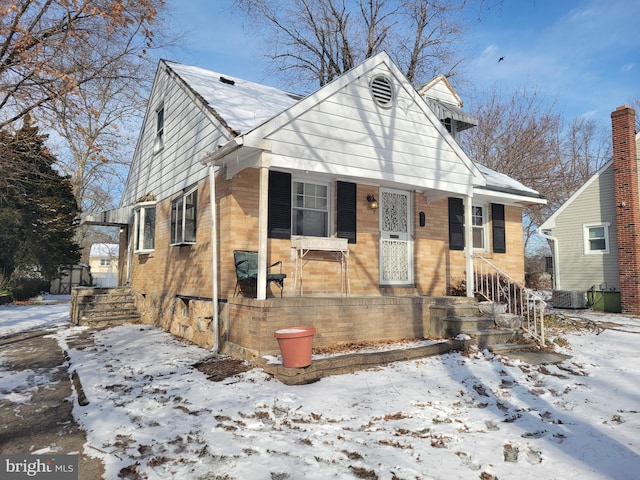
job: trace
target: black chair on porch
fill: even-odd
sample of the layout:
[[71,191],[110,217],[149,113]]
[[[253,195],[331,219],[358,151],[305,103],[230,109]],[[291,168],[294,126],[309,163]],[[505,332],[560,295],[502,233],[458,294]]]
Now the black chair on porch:
[[[257,296],[258,260],[258,253],[253,251],[242,251],[236,250],[234,253],[234,261],[237,281],[234,291],[234,296],[236,296],[238,291],[243,292],[242,286],[245,285],[251,288],[253,298]],[[281,299],[283,295],[284,281],[287,275],[282,272],[282,262],[279,261],[267,267],[267,284],[274,282],[280,289]],[[268,269],[280,264],[280,273],[269,273]]]

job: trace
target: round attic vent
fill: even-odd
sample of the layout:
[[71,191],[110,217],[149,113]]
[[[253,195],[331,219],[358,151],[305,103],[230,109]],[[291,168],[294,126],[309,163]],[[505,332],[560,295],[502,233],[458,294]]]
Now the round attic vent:
[[375,102],[380,106],[385,107],[389,107],[393,99],[393,85],[391,81],[387,76],[381,75],[377,75],[370,81],[370,92]]

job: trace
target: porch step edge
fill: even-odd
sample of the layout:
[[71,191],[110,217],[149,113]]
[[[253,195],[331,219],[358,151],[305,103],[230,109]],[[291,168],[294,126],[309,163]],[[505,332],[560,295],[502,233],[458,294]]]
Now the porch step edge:
[[324,377],[349,373],[399,361],[405,361],[448,353],[452,351],[462,351],[469,345],[468,341],[456,340],[448,340],[434,344],[404,349],[392,350],[378,352],[354,353],[313,360],[310,366],[303,368],[285,368],[282,364],[269,363],[262,357],[255,359],[254,364],[286,385],[301,385],[315,382]]

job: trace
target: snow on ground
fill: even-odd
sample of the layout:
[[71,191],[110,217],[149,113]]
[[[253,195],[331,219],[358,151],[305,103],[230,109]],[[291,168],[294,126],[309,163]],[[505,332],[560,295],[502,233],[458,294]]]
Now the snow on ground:
[[[210,352],[186,343],[157,328],[145,325],[127,325],[94,332],[94,345],[73,348],[73,338],[86,330],[78,327],[57,328],[53,333],[69,354],[70,370],[77,370],[90,403],[82,408],[75,402],[74,415],[87,432],[86,452],[104,459],[107,478],[188,479],[303,479],[362,478],[397,479],[635,479],[640,465],[640,319],[612,315],[600,315],[584,311],[566,313],[591,320],[593,329],[557,331],[551,337],[560,336],[570,343],[563,351],[573,357],[557,365],[536,366],[478,351],[427,358],[324,379],[306,386],[286,386],[256,369],[213,383],[191,365],[211,356]],[[30,326],[39,314],[43,324],[57,325],[61,312],[57,304],[37,307],[0,307],[0,337],[8,324],[13,332],[23,317]],[[0,386],[11,385],[11,372],[0,371]]]

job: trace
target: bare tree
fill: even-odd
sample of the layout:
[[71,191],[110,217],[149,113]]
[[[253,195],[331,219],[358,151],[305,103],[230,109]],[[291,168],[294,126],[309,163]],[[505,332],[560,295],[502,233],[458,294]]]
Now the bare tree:
[[462,30],[456,19],[468,1],[462,0],[291,0],[284,1],[264,0],[236,0],[237,5],[246,11],[250,21],[266,27],[265,38],[269,39],[267,56],[274,60],[277,71],[286,74],[289,81],[303,88],[316,88],[328,83],[366,59],[384,50],[390,54],[412,83],[428,80],[441,72],[453,76],[462,57],[457,47],[461,44]]
[[[139,98],[141,89],[140,65],[144,64],[146,51],[153,46],[154,34],[151,29],[160,9],[164,7],[164,0],[140,0],[133,2],[122,0],[7,0],[0,7],[0,129],[13,126],[16,121],[30,115],[55,130],[66,145],[63,151],[69,152],[58,166],[72,178],[74,191],[78,204],[82,206],[89,186],[99,178],[103,181],[118,157],[110,146],[128,143],[117,131],[126,131],[126,120],[144,106]],[[0,166],[6,174],[0,181],[6,185],[18,183],[30,165],[7,165],[0,155]]]
[[611,158],[610,133],[609,127],[600,125],[593,119],[585,117],[576,117],[565,127],[560,114],[555,112],[553,104],[548,104],[535,88],[526,85],[506,95],[494,91],[483,98],[473,113],[479,120],[479,125],[463,135],[464,150],[475,160],[482,164],[516,179],[544,195],[548,203],[544,206],[526,207],[524,225],[526,246],[539,225],[554,212],[599,169]]
[[601,125],[592,118],[578,117],[571,121],[563,136],[563,157],[565,181],[571,194],[583,184],[612,157],[610,127]]
[[71,178],[74,194],[82,210],[87,213],[112,207],[111,203],[115,195],[106,195],[108,187],[122,184],[132,156],[139,120],[144,113],[146,105],[146,96],[153,78],[153,67],[148,59],[139,57],[137,49],[121,48],[123,54],[119,61],[105,67],[110,74],[95,78],[80,85],[72,92],[61,97],[59,101],[50,104],[43,114],[43,121],[58,134],[57,146],[60,150],[58,167]]
[[547,205],[537,205],[526,208],[523,223],[525,243],[525,248],[537,228],[567,197],[565,166],[562,161],[561,144],[561,116],[553,111],[553,105],[547,105],[535,90],[525,86],[504,97],[495,91],[485,96],[483,102],[478,105],[473,113],[479,119],[479,125],[463,135],[463,146],[470,157],[481,164],[507,175],[538,191],[547,198]]
[[[104,48],[106,42],[116,41],[115,46],[136,49],[141,56],[146,48],[152,44],[153,34],[151,27],[159,7],[164,6],[164,0],[138,0],[134,2],[123,0],[5,0],[0,7],[0,129],[11,124],[39,107],[50,104],[65,95],[67,102],[80,85],[113,73],[107,66],[116,63],[131,50],[124,51],[120,48]],[[140,39],[134,45],[132,38]]]

